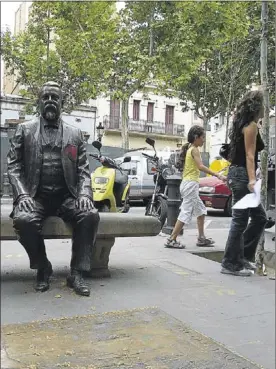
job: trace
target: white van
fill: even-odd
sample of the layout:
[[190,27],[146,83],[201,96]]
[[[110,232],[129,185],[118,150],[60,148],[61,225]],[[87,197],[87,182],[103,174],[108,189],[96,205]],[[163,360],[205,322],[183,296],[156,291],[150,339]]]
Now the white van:
[[[124,156],[131,156],[131,161],[127,163],[123,163],[121,166],[122,169],[127,172],[130,183],[130,200],[138,201],[142,201],[146,202],[151,196],[153,192],[154,188],[154,183],[153,178],[155,173],[154,169],[154,165],[146,158],[141,154],[143,153],[138,151],[125,154]],[[123,162],[123,156],[114,160],[118,163]],[[155,154],[152,152],[147,152],[146,153],[153,156]]]
[[[122,169],[128,173],[128,177],[131,184],[130,191],[130,200],[135,201],[144,201],[145,204],[151,198],[154,188],[154,180],[155,168],[153,163],[142,155],[143,152],[149,155],[154,156],[154,151],[148,150],[144,150],[142,151],[135,151],[127,153],[124,156],[131,156],[131,161],[127,163],[123,163],[121,166]],[[158,157],[162,158],[165,165],[172,152],[168,151],[169,152],[163,151],[161,152],[157,152]],[[114,159],[118,163],[123,162],[123,157]]]

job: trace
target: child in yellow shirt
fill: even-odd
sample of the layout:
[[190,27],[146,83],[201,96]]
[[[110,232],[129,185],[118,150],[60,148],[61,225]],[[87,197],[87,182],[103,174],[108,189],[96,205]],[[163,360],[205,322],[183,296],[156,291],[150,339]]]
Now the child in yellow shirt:
[[172,233],[164,247],[182,249],[186,247],[176,240],[185,224],[189,224],[192,218],[193,214],[197,217],[198,233],[199,231],[197,246],[204,247],[213,246],[214,242],[213,240],[205,237],[204,228],[205,215],[207,214],[206,208],[199,196],[199,185],[200,171],[214,176],[226,182],[226,177],[214,172],[203,165],[199,149],[198,148],[203,146],[205,138],[205,134],[204,129],[200,126],[195,125],[190,128],[188,135],[188,143],[183,146],[180,156],[183,168],[183,178],[181,183],[180,190],[182,201],[178,218]]

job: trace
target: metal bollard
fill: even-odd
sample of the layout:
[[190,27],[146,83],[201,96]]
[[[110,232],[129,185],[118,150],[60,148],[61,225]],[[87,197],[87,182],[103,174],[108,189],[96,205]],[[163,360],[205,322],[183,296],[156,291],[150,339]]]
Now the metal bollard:
[[[177,220],[177,218],[179,214],[179,208],[181,204],[180,186],[182,179],[179,175],[172,175],[167,178],[168,192],[168,198],[167,203],[168,205],[167,224],[163,227],[162,232],[169,235],[172,233],[174,227]],[[183,231],[180,233],[183,234]]]

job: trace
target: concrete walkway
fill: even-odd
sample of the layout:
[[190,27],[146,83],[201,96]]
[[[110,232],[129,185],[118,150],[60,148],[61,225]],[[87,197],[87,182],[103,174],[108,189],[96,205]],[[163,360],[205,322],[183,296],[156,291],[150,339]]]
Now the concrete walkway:
[[[90,298],[80,298],[67,289],[64,282],[68,269],[70,254],[70,241],[47,241],[48,255],[54,266],[55,274],[50,291],[40,295],[33,292],[33,272],[28,269],[28,261],[23,249],[17,242],[2,242],[2,325],[18,323],[26,323],[30,321],[116,311],[136,308],[157,307],[197,331],[221,343],[233,351],[266,369],[275,369],[275,282],[265,277],[253,276],[249,278],[242,278],[220,275],[220,264],[189,253],[195,249],[196,230],[187,230],[184,237],[188,250],[173,250],[163,248],[165,237],[118,239],[111,254],[110,263],[112,278],[104,280],[91,280],[92,292]],[[216,240],[216,249],[223,249],[227,235],[227,230],[213,230],[206,234]],[[273,249],[272,235],[267,233],[267,247]],[[241,368],[250,368],[249,364]]]

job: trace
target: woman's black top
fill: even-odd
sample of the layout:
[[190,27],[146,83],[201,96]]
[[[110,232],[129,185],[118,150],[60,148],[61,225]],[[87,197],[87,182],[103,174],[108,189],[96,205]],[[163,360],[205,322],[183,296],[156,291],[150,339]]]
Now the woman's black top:
[[[243,133],[238,141],[236,141],[235,147],[235,151],[233,154],[233,156],[231,164],[239,166],[246,167],[246,156],[244,138],[244,137]],[[263,150],[265,146],[260,134],[258,130],[256,141],[255,163],[255,168],[257,168],[258,157],[258,153]]]

